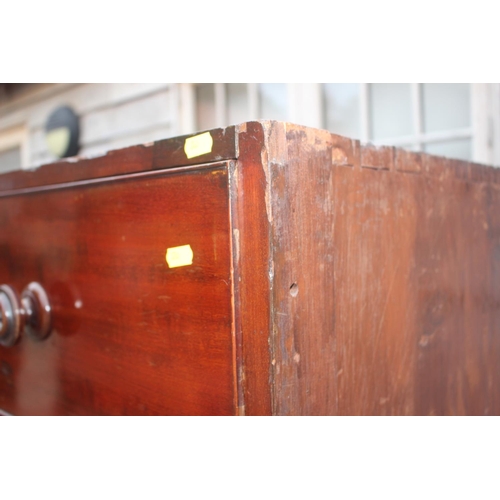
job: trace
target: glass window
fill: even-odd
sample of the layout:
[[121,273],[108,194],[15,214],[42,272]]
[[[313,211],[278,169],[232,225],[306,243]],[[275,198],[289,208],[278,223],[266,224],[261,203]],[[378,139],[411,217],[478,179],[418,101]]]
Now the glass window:
[[[316,126],[323,126],[334,133],[379,144],[390,144],[406,149],[462,159],[471,159],[473,155],[471,104],[471,84],[395,83],[322,83],[320,100],[316,85],[307,88],[311,92],[312,100],[304,92],[304,86],[288,97],[288,85],[283,83],[226,83],[222,84],[196,84],[196,114],[198,130],[241,123],[254,118],[287,121],[290,98],[295,99],[294,106],[302,106],[309,102],[315,108],[311,110]],[[322,101],[322,124],[315,122],[320,116],[316,107]],[[297,108],[298,116],[308,115]]]
[[286,84],[282,83],[260,83],[259,86],[260,108],[260,119],[287,120],[287,91]]
[[472,159],[472,148],[471,139],[457,139],[457,140],[435,143],[426,144],[424,147],[425,152],[436,155],[459,159],[471,161]]
[[323,94],[325,121],[325,127],[330,131],[337,134],[355,138],[360,138],[360,110],[359,106],[360,94],[360,85],[357,83],[325,83],[323,86]]
[[228,121],[230,125],[241,123],[249,119],[249,110],[247,84],[245,83],[230,83],[226,85],[228,109]]
[[414,132],[412,124],[412,116],[411,91],[410,84],[388,83],[376,83],[369,86],[370,90],[369,99],[370,103],[371,133],[371,139],[382,139],[410,135]]
[[471,125],[470,108],[470,84],[440,83],[423,83],[423,98],[424,124],[425,132],[430,132],[469,127]]

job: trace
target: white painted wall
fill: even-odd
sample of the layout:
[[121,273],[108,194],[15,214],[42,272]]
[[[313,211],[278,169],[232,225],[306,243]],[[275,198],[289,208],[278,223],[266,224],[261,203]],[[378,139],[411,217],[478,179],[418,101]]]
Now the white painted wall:
[[92,156],[102,154],[110,150],[170,137],[180,134],[178,84],[154,83],[156,84],[55,84],[32,93],[28,97],[0,107],[0,136],[7,135],[9,131],[23,129],[26,135],[23,168],[35,167],[54,160],[46,147],[44,135],[44,125],[51,112],[60,105],[70,105],[80,118],[81,132],[81,143],[80,156]]

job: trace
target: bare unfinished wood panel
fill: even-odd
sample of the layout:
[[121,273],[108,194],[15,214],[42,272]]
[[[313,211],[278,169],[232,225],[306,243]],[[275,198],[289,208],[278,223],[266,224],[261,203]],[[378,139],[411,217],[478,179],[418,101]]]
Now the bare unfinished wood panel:
[[500,193],[496,182],[472,182],[471,172],[488,168],[469,164],[398,151],[399,162],[404,155],[406,165],[396,171],[393,148],[360,148],[358,143],[323,132],[293,126],[271,125],[267,133],[274,137],[286,135],[286,157],[278,164],[272,164],[272,241],[274,272],[273,290],[274,414],[336,414],[359,415],[398,414],[499,414],[500,360],[500,279]]

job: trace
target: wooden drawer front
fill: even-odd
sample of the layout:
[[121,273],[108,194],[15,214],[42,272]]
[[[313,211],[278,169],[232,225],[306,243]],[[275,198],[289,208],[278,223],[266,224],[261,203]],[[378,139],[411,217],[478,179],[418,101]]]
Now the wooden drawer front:
[[[24,337],[12,348],[0,347],[0,409],[15,414],[235,414],[231,309],[230,251],[227,164],[221,163],[214,167],[122,178],[94,184],[85,184],[0,199],[0,282],[12,285],[20,292],[29,282],[36,281],[44,285],[52,304],[54,329],[44,342]],[[169,268],[166,261],[166,249],[189,244],[194,252],[192,265]]]

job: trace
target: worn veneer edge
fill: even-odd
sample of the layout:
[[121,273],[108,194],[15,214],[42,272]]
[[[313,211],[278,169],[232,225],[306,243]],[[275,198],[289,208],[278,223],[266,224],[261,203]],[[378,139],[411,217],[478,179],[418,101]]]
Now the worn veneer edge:
[[[231,330],[233,346],[233,375],[235,387],[235,415],[240,416],[245,416],[244,377],[244,373],[241,329],[239,311],[241,306],[240,303],[239,285],[240,281],[240,246],[239,229],[238,208],[237,204],[238,198],[238,179],[240,166],[238,161],[230,162],[228,175],[229,201],[230,241],[230,264],[231,284],[232,290],[231,297],[232,317]],[[236,156],[239,157],[238,145],[239,147],[238,137],[239,131],[237,130],[235,135],[236,137]]]
[[376,146],[369,144],[361,144],[359,140],[352,139],[334,134],[330,134],[332,146],[332,166],[347,167],[352,167],[356,169],[362,169],[376,170],[382,173],[421,175],[441,181],[447,179],[476,183],[486,183],[496,187],[500,187],[500,168],[480,164],[463,160],[454,159],[437,156],[422,152],[414,152],[390,146]]
[[276,306],[275,295],[276,276],[274,266],[276,258],[276,245],[279,240],[279,230],[277,226],[282,222],[275,219],[275,204],[273,188],[273,182],[280,174],[284,176],[284,170],[289,167],[287,130],[295,128],[292,124],[276,122],[270,122],[264,126],[265,136],[266,153],[263,157],[263,162],[266,178],[266,207],[269,226],[269,294],[270,312],[269,323],[270,327],[269,334],[269,378],[271,389],[272,415],[279,415],[281,392],[277,382],[277,364],[280,336],[284,332],[280,332],[275,310]]
[[[167,169],[231,160],[236,158],[235,141],[235,127],[231,126],[160,140],[145,144],[141,144],[113,150],[93,157],[77,156],[41,165],[34,169],[28,169],[0,174],[0,193],[13,191],[19,189],[34,188],[63,183],[81,181],[116,175],[128,175],[134,173]],[[185,144],[187,140],[208,132],[213,135],[213,147],[207,151],[189,158],[185,150]]]
[[86,180],[80,180],[34,187],[22,188],[10,191],[0,192],[0,198],[42,193],[44,192],[79,187],[86,187],[92,185],[104,184],[110,182],[118,182],[136,179],[155,177],[195,171],[211,169],[216,170],[227,167],[227,161],[220,161],[211,163],[169,168],[164,169],[150,170],[139,172],[102,177],[98,177]]
[[232,222],[231,234],[234,263],[234,291],[235,311],[234,315],[237,377],[239,394],[238,413],[250,415],[272,415],[269,346],[270,313],[269,304],[269,241],[270,231],[269,222],[266,216],[265,177],[262,153],[265,146],[264,124],[260,122],[249,122],[236,127],[238,160],[230,175]]
[[234,199],[233,194],[237,192],[237,184],[238,169],[236,161],[229,162],[228,175],[229,214],[230,241],[230,266],[231,288],[231,303],[232,319],[231,324],[233,372],[234,398],[235,415],[240,416],[244,416],[245,412],[243,388],[241,377],[242,371],[242,355],[241,336],[239,333],[239,324],[237,320],[237,309],[239,305],[239,288],[236,284],[239,279],[239,230],[235,228]]
[[[215,136],[214,149],[209,155],[187,159],[181,152],[185,140],[204,133],[199,132],[115,150],[93,157],[78,156],[43,165],[34,170],[25,170],[17,172],[10,172],[0,175],[0,194],[20,189],[33,188],[56,184],[58,181],[46,182],[43,175],[58,177],[49,170],[57,168],[75,169],[75,166],[98,169],[98,165],[108,162],[116,162],[120,164],[130,162],[130,167],[118,173],[109,173],[104,176],[115,175],[125,175],[142,171],[153,171],[158,169],[177,168],[182,166],[236,159],[239,155],[238,148],[238,130],[259,122],[265,128],[280,126],[307,130],[330,134],[332,145],[332,166],[341,166],[411,174],[420,174],[441,179],[450,177],[463,181],[500,185],[500,169],[467,161],[455,160],[418,152],[413,152],[389,146],[375,146],[317,129],[274,121],[259,121],[223,128],[209,130]],[[73,182],[86,180],[81,171],[74,173],[68,170],[70,177],[61,182]],[[145,169],[134,167],[144,162],[148,163]],[[171,157],[175,158],[171,164],[167,159]],[[221,140],[220,151],[216,148]],[[99,178],[100,174],[96,173],[93,178]],[[8,186],[2,187],[3,180]],[[39,181],[31,176],[40,177]]]

